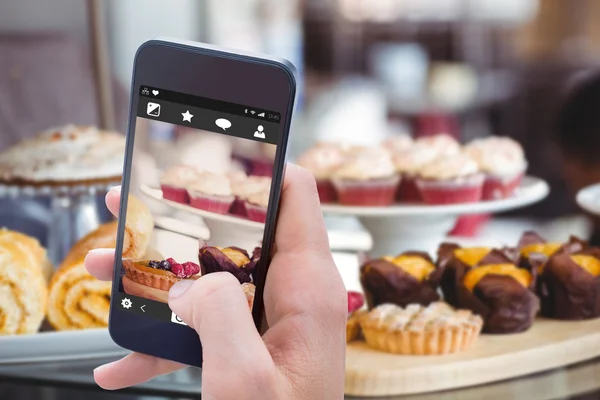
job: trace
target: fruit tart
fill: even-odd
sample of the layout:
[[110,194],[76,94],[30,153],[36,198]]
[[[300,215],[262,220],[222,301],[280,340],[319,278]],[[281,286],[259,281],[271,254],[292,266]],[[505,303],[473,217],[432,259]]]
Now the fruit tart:
[[215,272],[229,272],[237,278],[241,283],[254,282],[253,274],[260,257],[261,249],[260,247],[255,248],[252,255],[249,255],[247,251],[238,247],[232,246],[224,248],[216,246],[203,245],[199,251],[199,261],[202,275]]
[[364,304],[364,298],[362,294],[357,292],[352,291],[348,291],[348,318],[346,328],[346,344],[356,339],[360,336],[360,321],[361,317],[365,314],[366,310],[361,310]]
[[178,263],[172,258],[160,261],[156,260],[123,260],[123,267],[125,271],[125,275],[122,280],[124,291],[128,294],[166,303],[168,302],[168,293],[171,287],[182,279],[196,279],[199,277],[200,269],[199,265],[192,262]]
[[384,304],[380,305],[361,318],[360,324],[367,343],[371,348],[391,353],[410,355],[439,355],[453,353],[468,349],[478,337],[483,324],[482,318],[468,310],[456,310],[444,302],[435,302],[426,307],[418,304],[411,304],[403,308],[393,304]]
[[600,249],[595,247],[587,247],[575,252],[571,252],[568,246],[564,246],[544,263],[537,267],[539,272],[537,291],[541,301],[542,309],[542,316],[564,320],[580,320],[600,317]]
[[459,265],[456,271],[457,288],[457,298],[459,307],[468,309],[483,317],[484,321],[483,333],[510,333],[521,332],[529,329],[539,308],[539,300],[533,292],[537,275],[535,270],[530,271],[519,267],[508,257],[500,251],[494,250],[477,265],[469,268]]
[[391,303],[403,307],[413,303],[427,305],[440,299],[437,290],[443,271],[437,267],[427,253],[417,252],[406,252],[394,257],[386,257],[368,261],[360,269],[360,279],[365,295],[368,307],[372,308],[385,303]]

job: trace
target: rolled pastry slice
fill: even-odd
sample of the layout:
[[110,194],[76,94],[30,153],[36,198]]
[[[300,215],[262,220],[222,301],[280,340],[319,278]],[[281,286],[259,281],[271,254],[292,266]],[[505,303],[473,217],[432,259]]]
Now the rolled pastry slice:
[[0,243],[0,335],[24,334],[37,332],[44,318],[46,308],[47,292],[46,281],[36,258],[31,256],[25,247],[16,242],[4,240]]
[[6,229],[7,228],[0,228],[0,243],[6,241],[14,243],[21,247],[41,270],[47,281],[49,281],[53,272],[53,266],[49,259],[48,260],[46,249],[40,245],[39,241],[35,238],[22,233]]
[[[50,289],[48,311],[48,319],[52,326],[58,330],[67,330],[106,327],[108,322],[111,288],[111,283],[99,281],[88,273],[84,265],[84,260],[88,252],[95,248],[115,248],[118,222],[114,221],[102,225],[76,243],[56,272],[50,284]],[[146,206],[137,198],[130,196],[128,202],[128,209],[124,239],[123,256],[127,258],[142,258],[146,252],[151,236],[154,225],[152,215]]]

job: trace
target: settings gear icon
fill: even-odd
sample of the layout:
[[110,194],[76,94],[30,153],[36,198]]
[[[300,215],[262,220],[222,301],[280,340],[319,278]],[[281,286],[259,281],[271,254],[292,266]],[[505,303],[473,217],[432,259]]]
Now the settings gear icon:
[[132,301],[128,298],[123,298],[121,302],[122,307],[126,309],[130,309],[132,306]]

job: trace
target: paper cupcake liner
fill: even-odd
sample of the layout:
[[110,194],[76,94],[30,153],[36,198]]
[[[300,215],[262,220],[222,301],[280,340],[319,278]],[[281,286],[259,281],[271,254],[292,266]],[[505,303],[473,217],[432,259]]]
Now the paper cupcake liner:
[[425,203],[435,205],[466,203],[471,203],[481,201],[484,177],[482,174],[476,174],[469,177],[451,180],[431,180],[418,178],[416,182]]
[[487,175],[484,182],[482,196],[482,200],[495,200],[509,198],[514,195],[515,191],[520,185],[524,177],[524,173],[519,173],[518,175],[509,177],[500,177],[492,175]]
[[387,206],[394,203],[395,196],[400,180],[400,176],[395,176],[387,178],[362,181],[335,179],[332,182],[338,196],[339,202],[344,205],[355,206]]
[[251,160],[249,164],[249,168],[250,170],[249,175],[261,176],[272,177],[273,169],[273,162],[269,160]]
[[363,334],[368,345],[375,349],[390,353],[408,355],[441,355],[454,353],[468,349],[477,338],[482,327],[478,326],[446,327],[438,329],[432,329],[424,331],[391,331],[374,327],[362,326]]
[[396,193],[396,200],[400,202],[421,203],[423,202],[422,196],[416,183],[416,179],[414,176],[403,174],[400,184]]
[[253,221],[258,222],[265,223],[266,219],[267,209],[263,207],[246,202],[245,207],[246,205],[247,214],[248,218]]
[[248,215],[246,207],[244,200],[237,198],[233,201],[233,202],[229,210],[229,214],[230,214],[246,218],[248,217]]
[[226,197],[205,195],[193,194],[188,192],[190,199],[190,206],[199,209],[220,214],[228,214],[234,200],[234,197]]
[[161,185],[162,190],[164,199],[184,204],[189,204],[190,200],[186,188],[179,188],[167,185]]
[[321,203],[333,203],[337,202],[337,194],[335,189],[332,183],[329,179],[317,179],[316,181],[317,189],[319,197]]

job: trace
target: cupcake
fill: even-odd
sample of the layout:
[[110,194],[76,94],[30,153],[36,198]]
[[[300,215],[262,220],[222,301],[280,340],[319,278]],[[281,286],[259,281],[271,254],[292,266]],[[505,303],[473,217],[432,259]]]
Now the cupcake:
[[442,270],[437,268],[428,254],[419,252],[407,252],[395,257],[385,257],[366,262],[360,269],[360,281],[364,291],[368,307],[372,308],[385,303],[392,303],[403,307],[413,303],[427,305],[435,301],[439,300],[438,287],[441,278]]
[[520,184],[527,168],[527,164],[522,147],[515,141],[506,137],[494,137],[490,138],[474,140],[466,146],[464,150],[472,159],[476,161],[480,169],[485,175],[485,180],[483,188],[482,199],[487,200],[504,199],[512,196]]
[[468,309],[481,316],[484,320],[483,332],[490,333],[515,333],[525,331],[530,328],[539,309],[540,301],[534,293],[537,272],[519,268],[509,257],[504,257],[501,253],[495,252],[497,258],[493,260],[483,260],[476,266],[466,269],[459,266],[456,271],[457,296],[459,307]]
[[569,242],[556,251],[544,262],[533,263],[532,267],[537,269],[538,277],[537,293],[541,301],[541,314],[545,317],[563,320],[580,320],[600,317],[600,248],[591,247],[578,239],[572,237]]
[[236,215],[247,218],[248,214],[246,206],[246,202],[249,197],[263,190],[269,190],[271,185],[271,178],[260,176],[250,176],[242,179],[230,179],[232,192],[235,197],[235,199],[229,211],[230,214]]
[[440,355],[454,353],[468,349],[475,341],[479,335],[483,324],[481,317],[473,314],[470,310],[456,310],[442,302],[436,302],[426,306],[412,304],[403,308],[393,304],[384,304],[377,307],[361,318],[361,326],[367,345],[372,348],[389,353],[409,355]]
[[333,170],[341,165],[344,159],[341,146],[331,143],[319,143],[298,157],[297,164],[305,168],[312,173],[315,178],[320,201],[323,203],[332,203],[337,201],[337,194],[331,182],[331,174]]
[[388,152],[380,148],[361,149],[355,148],[349,152],[343,164],[334,170],[332,174],[332,182],[337,194],[340,204],[352,206],[387,206],[393,203],[400,179],[396,172]]
[[247,198],[245,202],[245,206],[247,211],[247,215],[250,220],[257,222],[266,223],[266,216],[269,202],[270,194],[270,187],[262,189],[258,192],[251,195]]
[[422,202],[422,198],[416,183],[416,178],[422,168],[437,158],[440,153],[435,148],[421,144],[417,144],[406,150],[394,154],[392,158],[396,171],[401,177],[401,181],[396,195],[396,199],[401,202]]
[[401,133],[388,138],[381,143],[381,147],[388,151],[392,155],[409,150],[413,146],[414,142],[411,136],[405,133]]
[[476,202],[481,200],[482,191],[484,179],[484,175],[480,173],[476,162],[461,152],[453,155],[445,156],[436,159],[428,164],[420,170],[419,175],[416,182],[424,201],[429,204],[445,204],[468,203]]
[[227,214],[234,200],[229,179],[227,176],[208,172],[201,173],[196,182],[187,187],[190,200],[190,205],[195,208],[211,212],[222,214]]
[[199,179],[200,173],[196,168],[185,165],[178,165],[170,168],[164,173],[160,179],[160,183],[163,194],[163,198],[169,200],[184,204],[188,204],[190,200],[187,190],[187,186],[194,183]]
[[461,146],[459,142],[451,136],[447,134],[438,134],[436,135],[420,137],[415,141],[415,145],[422,145],[431,149],[435,151],[438,155],[443,156],[455,155],[461,152]]

